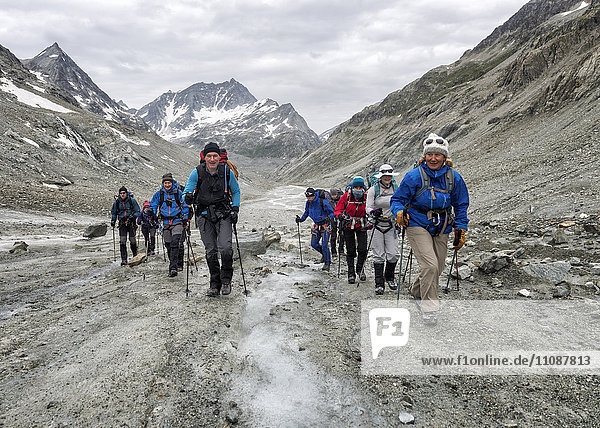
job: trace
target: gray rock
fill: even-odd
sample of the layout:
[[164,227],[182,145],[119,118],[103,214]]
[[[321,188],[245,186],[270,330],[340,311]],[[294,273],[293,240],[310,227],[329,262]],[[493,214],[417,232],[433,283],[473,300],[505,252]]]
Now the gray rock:
[[[460,280],[464,280],[469,278],[470,277],[472,273],[471,268],[467,265],[462,265],[464,266],[459,266],[458,273],[458,277]],[[457,275],[456,268],[455,268],[451,270],[451,276],[455,278],[456,278]]]
[[414,421],[415,419],[413,415],[407,412],[402,411],[402,412],[399,413],[399,420],[400,420],[402,424],[414,424]]
[[100,224],[92,225],[88,226],[86,230],[84,231],[83,236],[87,238],[91,238],[105,236],[107,232],[107,225],[106,223],[102,223]]
[[488,274],[496,272],[509,265],[510,261],[510,257],[506,255],[499,256],[494,254],[495,255],[490,255],[483,258],[481,263],[479,269]]
[[9,251],[9,253],[17,253],[24,252],[28,251],[28,247],[29,245],[23,241],[16,241],[13,246]]
[[522,289],[518,291],[518,294],[525,297],[530,297],[531,293],[529,290],[525,289]]
[[570,294],[570,290],[566,288],[561,286],[557,286],[553,294],[553,297],[559,298],[562,297],[568,297]]
[[583,225],[584,230],[589,233],[594,234],[600,234],[600,225],[599,225],[595,223],[587,223]]
[[525,248],[523,247],[521,247],[516,250],[515,251],[512,255],[512,257],[516,259],[516,258],[520,258],[525,252]]
[[[262,232],[250,233],[242,233],[238,232],[238,240],[241,254],[243,258],[248,256],[252,256],[266,253],[266,242],[264,236]],[[237,251],[238,250],[234,249],[234,256],[237,257]]]
[[590,263],[590,273],[593,275],[600,275],[600,263]]
[[281,235],[277,232],[272,232],[264,235],[264,238],[266,247],[269,247],[272,243],[281,241]]
[[524,271],[531,276],[545,279],[555,284],[557,284],[563,281],[567,273],[571,268],[571,263],[564,261],[556,261],[558,262],[548,263],[531,264],[523,268]]
[[554,233],[550,242],[553,245],[558,245],[568,243],[568,239],[566,234],[564,230],[559,228]]

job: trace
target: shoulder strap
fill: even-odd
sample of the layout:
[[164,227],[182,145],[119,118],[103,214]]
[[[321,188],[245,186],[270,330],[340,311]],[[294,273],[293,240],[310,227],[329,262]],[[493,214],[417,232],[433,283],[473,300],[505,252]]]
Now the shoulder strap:
[[421,164],[417,167],[418,168],[421,180],[421,188],[418,190],[413,198],[414,201],[430,187],[430,182],[429,177],[425,172]]

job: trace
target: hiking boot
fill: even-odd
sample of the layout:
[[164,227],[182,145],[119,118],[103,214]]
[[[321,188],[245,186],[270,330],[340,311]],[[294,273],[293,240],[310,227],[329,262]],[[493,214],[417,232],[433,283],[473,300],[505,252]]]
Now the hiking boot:
[[177,274],[177,270],[173,270],[175,269],[171,270],[170,269],[168,276],[171,277],[175,277],[179,274]]
[[319,263],[324,263],[325,261],[324,257],[322,256],[319,262],[317,263],[321,264]]
[[423,315],[423,320],[424,324],[429,326],[433,326],[437,325],[437,311],[433,311],[431,312],[424,312]]
[[229,295],[231,292],[231,283],[224,282],[222,283],[221,294],[224,295]]
[[349,274],[348,277],[348,283],[351,284],[355,284],[356,280],[356,278],[354,274]]
[[122,260],[121,262],[121,266],[127,265],[128,264],[127,260]]
[[364,270],[361,270],[359,276],[360,281],[366,281],[366,273],[365,275]]
[[323,271],[330,271],[330,264],[324,264],[322,268]]
[[397,285],[394,280],[391,280],[387,281],[387,286],[388,286],[390,290],[397,290]]
[[177,269],[177,271],[182,272],[184,270],[183,266],[178,266]]
[[219,296],[220,290],[217,288],[210,287],[207,292],[206,295],[209,297],[215,297]]
[[421,311],[422,311],[421,306],[421,298],[417,297],[414,299],[415,305],[416,305],[418,310]]
[[380,286],[375,288],[375,294],[378,295],[383,295],[384,293],[384,287],[383,287]]

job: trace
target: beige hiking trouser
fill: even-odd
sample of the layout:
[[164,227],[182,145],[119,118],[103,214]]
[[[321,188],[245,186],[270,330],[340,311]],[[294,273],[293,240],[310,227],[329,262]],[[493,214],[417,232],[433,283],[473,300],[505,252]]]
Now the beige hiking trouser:
[[424,228],[417,226],[411,226],[406,229],[408,239],[419,266],[420,272],[411,289],[412,295],[416,298],[421,298],[421,307],[423,312],[439,311],[439,278],[442,274],[448,249],[448,244],[449,234],[442,234],[437,236],[433,236]]

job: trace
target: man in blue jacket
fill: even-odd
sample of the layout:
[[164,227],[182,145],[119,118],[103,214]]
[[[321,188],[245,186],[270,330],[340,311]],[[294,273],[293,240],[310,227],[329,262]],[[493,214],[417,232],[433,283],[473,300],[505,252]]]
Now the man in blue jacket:
[[136,230],[136,219],[140,212],[139,205],[132,195],[124,185],[119,190],[119,196],[115,198],[111,211],[111,227],[114,228],[118,218],[119,241],[120,245],[120,252],[122,260],[121,265],[127,265],[127,235],[129,235],[130,246],[134,257],[137,255]]
[[188,212],[188,206],[184,200],[183,194],[179,188],[173,185],[175,182],[171,173],[165,173],[162,178],[162,186],[160,190],[154,194],[150,202],[150,207],[157,216],[162,227],[163,241],[165,244],[169,258],[169,277],[173,277],[177,276],[179,260],[182,255],[180,251],[180,244],[184,231],[187,226]]
[[417,167],[407,173],[391,199],[391,210],[400,226],[406,228],[406,233],[412,249],[420,268],[420,273],[411,288],[411,293],[420,305],[425,324],[432,325],[437,324],[437,313],[439,309],[439,278],[443,270],[447,253],[447,245],[450,231],[454,228],[454,237],[453,248],[458,251],[465,243],[468,222],[467,211],[469,204],[469,197],[466,185],[461,175],[452,168],[453,164],[449,157],[448,142],[432,132],[423,142],[423,155],[417,163]]
[[331,233],[331,221],[334,217],[334,212],[330,204],[326,199],[324,195],[320,195],[314,188],[308,188],[305,193],[307,200],[305,206],[305,210],[302,216],[296,216],[296,223],[304,222],[308,216],[315,222],[311,232],[311,247],[321,254],[324,264],[321,270],[329,271],[331,262],[331,254],[328,246]]
[[[217,297],[220,293],[227,296],[231,291],[231,284],[233,273],[233,259],[232,236],[233,225],[237,224],[240,202],[240,188],[234,173],[226,162],[221,161],[221,151],[217,143],[211,142],[205,146],[202,153],[205,160],[192,171],[187,181],[184,191],[186,203],[195,205],[196,219],[196,224],[199,229],[206,253],[206,258],[210,274],[210,285],[207,295],[211,297]],[[222,258],[219,264],[219,253]]]

